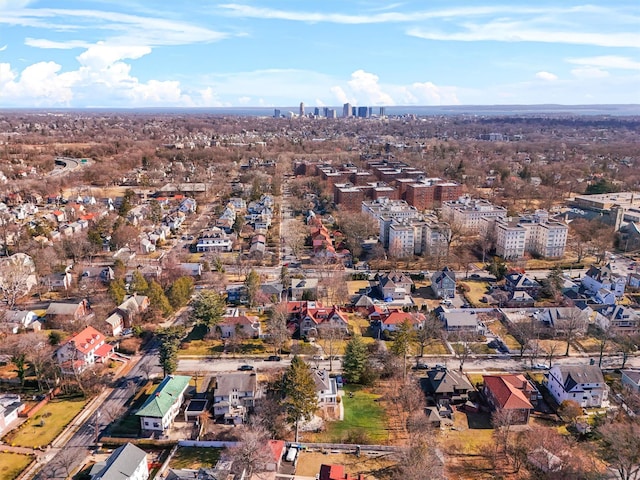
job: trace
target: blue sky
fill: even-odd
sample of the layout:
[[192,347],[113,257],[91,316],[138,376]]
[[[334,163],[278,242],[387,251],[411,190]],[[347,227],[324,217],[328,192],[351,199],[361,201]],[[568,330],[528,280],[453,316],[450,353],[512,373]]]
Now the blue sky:
[[505,0],[501,3],[448,0],[377,1],[373,0],[181,0],[68,0],[60,1],[0,0],[0,107],[140,107],[295,106],[302,100],[307,106],[370,105],[439,105],[640,103],[640,0],[596,0],[589,3],[541,0]]

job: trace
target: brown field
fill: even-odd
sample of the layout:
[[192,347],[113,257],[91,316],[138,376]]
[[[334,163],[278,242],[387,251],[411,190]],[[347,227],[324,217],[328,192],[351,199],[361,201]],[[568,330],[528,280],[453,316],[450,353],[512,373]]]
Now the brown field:
[[330,453],[326,454],[319,452],[301,452],[297,465],[296,475],[312,477],[313,479],[319,471],[322,464],[331,464],[344,465],[346,473],[352,476],[362,473],[365,477],[368,480],[389,478],[389,469],[398,462],[391,454],[373,457],[363,454],[357,458],[355,454],[335,453]]

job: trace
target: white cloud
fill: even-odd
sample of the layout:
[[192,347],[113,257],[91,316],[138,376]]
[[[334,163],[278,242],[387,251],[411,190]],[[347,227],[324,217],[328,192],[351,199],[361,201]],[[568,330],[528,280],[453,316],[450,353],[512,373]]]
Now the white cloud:
[[596,67],[585,66],[587,67],[576,68],[571,70],[572,75],[580,79],[594,79],[605,78],[610,76],[609,72]]
[[342,87],[338,86],[332,86],[330,89],[331,92],[337,100],[339,104],[351,103],[350,99],[347,96],[347,95]]
[[395,103],[391,96],[383,91],[378,82],[379,78],[378,76],[360,69],[352,73],[351,78],[348,82],[348,84],[352,91],[358,96],[360,103],[376,105],[392,105]]
[[24,42],[27,46],[38,48],[47,49],[65,49],[84,48],[88,48],[90,45],[90,43],[84,41],[76,40],[70,40],[62,42],[58,42],[46,39],[42,39],[26,38]]
[[545,71],[540,71],[535,74],[535,77],[542,80],[547,81],[554,81],[558,79],[558,76],[552,73]]
[[250,104],[251,100],[251,97],[249,96],[241,96],[243,97],[238,98],[238,103],[241,105],[246,105]]
[[611,56],[597,56],[593,57],[571,58],[567,60],[570,63],[578,65],[584,65],[592,67],[598,67],[618,69],[636,70],[640,70],[640,62],[627,57],[609,55]]
[[4,51],[6,50],[8,46],[7,45],[3,45],[5,46],[0,47],[0,52]]
[[455,88],[447,87],[439,87],[431,82],[425,82],[421,83],[414,83],[409,87],[408,92],[416,99],[414,100],[420,104],[435,105],[456,105],[460,103],[456,93]]
[[137,59],[142,57],[151,53],[151,48],[146,46],[136,46],[108,45],[101,42],[90,47],[76,58],[82,66],[88,67],[93,70],[102,70],[116,63],[117,61],[127,59]]

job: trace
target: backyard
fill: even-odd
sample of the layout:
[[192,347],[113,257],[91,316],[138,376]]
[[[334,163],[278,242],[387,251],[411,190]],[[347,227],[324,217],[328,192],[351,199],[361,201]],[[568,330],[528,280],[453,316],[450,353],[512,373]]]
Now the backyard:
[[18,454],[16,453],[0,452],[0,480],[12,480],[18,476],[33,460],[33,456]]
[[171,459],[169,464],[170,468],[177,469],[189,469],[208,468],[214,466],[220,458],[221,449],[215,448],[201,448],[179,447]]
[[8,434],[3,440],[8,444],[25,447],[36,448],[50,444],[63,430],[68,423],[72,421],[74,417],[80,413],[86,402],[84,399],[56,399],[51,401],[40,410],[37,414],[22,425]]
[[489,285],[487,282],[479,281],[468,281],[466,282],[460,282],[460,284],[465,286],[469,288],[465,295],[469,303],[474,307],[478,307],[487,306],[480,301],[487,291]]
[[384,409],[378,401],[380,395],[373,393],[368,389],[353,385],[345,385],[345,394],[342,398],[344,409],[344,421],[326,422],[326,431],[315,434],[305,434],[305,440],[316,442],[374,444],[385,444],[388,439],[387,423]]
[[375,478],[380,479],[388,478],[388,470],[398,462],[393,454],[389,454],[370,456],[364,454],[358,457],[354,454],[342,453],[332,453],[310,452],[302,451],[297,464],[296,475],[314,478],[319,471],[322,464],[335,464],[344,466],[346,473],[357,478],[357,474],[364,474],[367,480]]

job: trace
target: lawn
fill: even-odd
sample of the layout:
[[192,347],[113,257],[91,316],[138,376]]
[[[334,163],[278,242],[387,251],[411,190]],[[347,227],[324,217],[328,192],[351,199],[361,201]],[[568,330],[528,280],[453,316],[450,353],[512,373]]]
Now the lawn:
[[378,472],[383,471],[397,464],[397,460],[391,455],[374,456],[362,455],[356,458],[356,454],[308,452],[304,451],[300,453],[299,459],[297,464],[296,475],[313,478],[319,472],[321,464],[332,464],[343,465],[350,478],[357,478],[357,474],[364,474],[367,480],[374,478],[380,478]]
[[380,396],[358,386],[349,385],[345,387],[345,394],[342,398],[344,409],[344,421],[326,422],[326,431],[317,435],[315,441],[320,442],[343,443],[384,444],[388,438],[387,426],[383,407],[376,401]]
[[169,465],[170,468],[177,469],[195,469],[211,467],[215,466],[220,457],[221,449],[213,448],[202,448],[180,447],[171,459]]
[[31,456],[13,453],[0,452],[0,479],[5,480],[13,480],[33,461],[33,457]]
[[487,306],[484,304],[479,300],[487,293],[487,289],[489,285],[487,282],[479,281],[469,281],[465,282],[459,282],[463,285],[467,286],[470,290],[464,294],[472,306],[476,307]]
[[360,290],[365,289],[370,285],[368,280],[355,280],[351,281],[348,281],[347,284],[349,295],[353,295],[357,294]]
[[510,350],[519,351],[520,349],[520,345],[518,341],[510,334],[505,326],[500,320],[495,320],[490,322],[485,322],[489,330],[494,334],[500,337]]
[[46,405],[34,416],[17,429],[9,433],[3,440],[7,443],[13,445],[33,448],[48,445],[62,432],[64,428],[82,409],[87,401],[83,399],[63,400],[53,400]]
[[[424,354],[427,355],[445,355],[450,354],[448,350],[441,340],[437,339],[432,339],[425,345]],[[419,354],[419,348],[417,347],[415,349]]]

